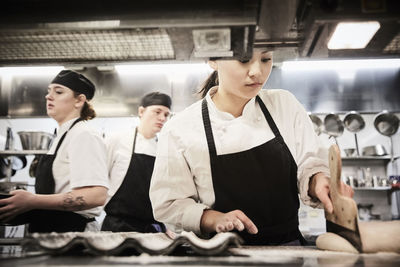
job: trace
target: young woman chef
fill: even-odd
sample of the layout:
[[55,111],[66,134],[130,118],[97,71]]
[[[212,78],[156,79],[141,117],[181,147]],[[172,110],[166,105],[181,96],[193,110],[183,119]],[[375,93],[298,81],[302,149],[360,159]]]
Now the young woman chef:
[[101,207],[105,203],[107,195],[108,181],[106,155],[106,148],[101,136],[90,127],[86,121],[95,117],[95,112],[88,101],[94,97],[95,87],[92,82],[82,75],[69,70],[63,70],[56,76],[48,87],[48,92],[46,96],[46,102],[47,114],[55,120],[59,126],[56,137],[47,155],[43,156],[39,162],[36,171],[36,181],[35,186],[36,194],[23,190],[10,191],[11,197],[0,200],[0,220],[9,221],[20,214],[14,222],[23,221],[29,223],[29,232],[60,232],[94,230],[99,228],[94,217],[100,215]]
[[[150,198],[153,206],[155,218],[178,232],[184,230],[204,234],[237,230],[248,245],[304,244],[304,240],[298,228],[299,193],[303,202],[315,207],[322,202],[328,211],[332,211],[332,204],[329,198],[329,188],[327,158],[320,158],[321,149],[309,118],[305,110],[292,94],[283,90],[261,90],[270,75],[272,64],[272,52],[255,49],[252,58],[248,60],[212,60],[208,62],[215,71],[210,77],[202,91],[204,98],[176,115],[165,127],[160,135],[154,170],[150,188]],[[343,184],[346,195],[352,195],[352,190]]]
[[106,140],[108,153],[108,159],[110,182],[109,201],[105,207],[106,216],[101,229],[104,231],[123,232],[127,231],[146,232],[166,232],[165,226],[154,219],[151,205],[149,197],[149,186],[154,164],[157,142],[156,134],[160,131],[170,114],[171,100],[169,96],[165,94],[157,92],[153,92],[148,94],[142,98],[138,113],[140,120],[139,124],[134,131],[129,131],[117,133]]

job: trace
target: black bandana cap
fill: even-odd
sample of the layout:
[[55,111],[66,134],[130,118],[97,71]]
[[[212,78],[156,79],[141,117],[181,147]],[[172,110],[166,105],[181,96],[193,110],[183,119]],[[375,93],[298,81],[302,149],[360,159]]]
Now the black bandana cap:
[[156,105],[161,105],[166,107],[170,109],[171,107],[171,99],[168,95],[158,92],[153,92],[146,95],[142,98],[140,106],[147,107],[147,106]]
[[50,83],[59,84],[69,88],[74,91],[81,94],[84,94],[88,100],[92,99],[94,95],[95,91],[95,87],[93,83],[83,75],[73,71],[69,70],[62,70]]

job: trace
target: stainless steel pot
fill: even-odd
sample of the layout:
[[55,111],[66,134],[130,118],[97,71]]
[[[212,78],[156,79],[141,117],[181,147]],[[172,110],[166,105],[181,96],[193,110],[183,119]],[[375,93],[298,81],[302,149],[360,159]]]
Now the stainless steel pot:
[[313,124],[315,133],[318,135],[320,135],[323,131],[322,126],[323,128],[322,121],[318,116],[313,114],[309,114],[309,116]]
[[391,113],[386,110],[385,110],[376,115],[376,116],[374,120],[374,125],[377,131],[381,134],[389,137],[393,135],[398,131],[399,125],[400,120],[399,119],[395,114]]
[[[395,114],[391,113],[386,110],[383,111],[377,114],[374,120],[374,126],[379,133],[385,136],[391,137],[390,138],[390,148],[391,162],[393,163],[394,159],[393,144],[392,136],[396,133],[399,127],[399,119]],[[395,163],[395,173],[397,173],[397,166]]]
[[54,135],[46,132],[38,131],[19,131],[18,134],[20,138],[23,150],[48,150],[54,137]]
[[329,136],[334,138],[337,145],[338,145],[337,139],[336,138],[342,135],[344,130],[344,125],[337,114],[331,113],[326,116],[325,116],[324,120],[325,134],[326,132]]
[[361,131],[365,126],[365,122],[361,115],[358,112],[354,111],[349,111],[345,116],[343,121],[345,126],[348,131],[353,132],[355,137],[356,151],[358,156],[360,155],[359,150],[357,135],[357,132]]
[[368,146],[363,148],[362,153],[363,155],[368,156],[382,156],[387,155],[387,154],[386,150],[384,146],[380,144],[376,144],[378,145]]

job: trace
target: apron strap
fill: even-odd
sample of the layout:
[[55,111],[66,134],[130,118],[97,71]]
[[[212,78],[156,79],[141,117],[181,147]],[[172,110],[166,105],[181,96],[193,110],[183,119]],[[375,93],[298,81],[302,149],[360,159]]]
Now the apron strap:
[[276,137],[281,138],[281,135],[278,128],[273,119],[270,113],[264,103],[258,95],[257,94],[256,99],[269,125],[275,136]]
[[212,130],[209,113],[207,105],[207,101],[206,98],[203,98],[202,105],[202,112],[203,122],[205,130],[207,140],[211,161],[212,163],[217,156],[215,144],[213,136]]
[[56,156],[59,149],[66,135],[71,128],[80,121],[84,120],[82,118],[78,118],[78,119],[73,122],[73,123],[69,128],[63,135],[58,143],[55,151],[54,156]]

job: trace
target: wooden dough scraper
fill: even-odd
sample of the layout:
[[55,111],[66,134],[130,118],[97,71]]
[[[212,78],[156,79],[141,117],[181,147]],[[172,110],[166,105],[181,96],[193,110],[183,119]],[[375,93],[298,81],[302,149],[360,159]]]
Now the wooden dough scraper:
[[348,241],[360,252],[362,252],[362,244],[359,230],[358,217],[358,209],[355,201],[351,198],[341,195],[340,191],[341,171],[341,166],[342,166],[339,147],[336,145],[332,145],[329,150],[329,163],[331,179],[330,184],[330,196],[333,206],[333,212],[329,214],[326,210],[325,212],[327,232],[332,232],[344,238]]

